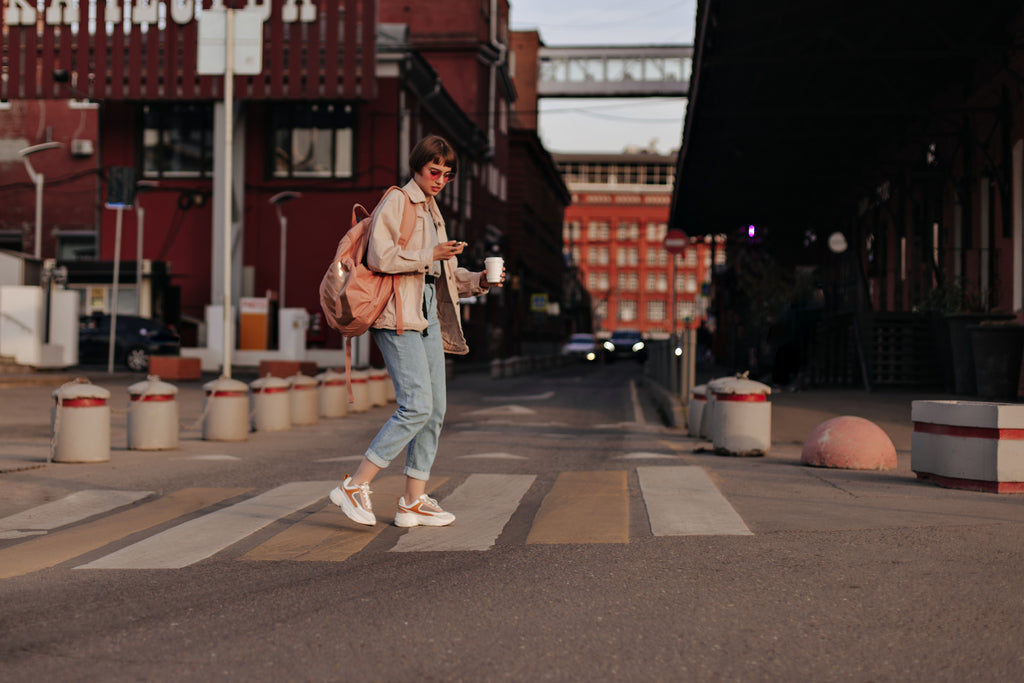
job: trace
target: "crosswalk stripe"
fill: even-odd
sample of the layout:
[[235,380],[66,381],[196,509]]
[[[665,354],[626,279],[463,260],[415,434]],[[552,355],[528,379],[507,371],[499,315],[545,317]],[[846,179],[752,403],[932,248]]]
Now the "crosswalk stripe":
[[181,524],[77,568],[100,569],[142,569],[181,568],[196,563],[245,538],[280,518],[322,500],[337,483],[332,481],[313,481],[288,483],[244,501]]
[[171,493],[156,500],[80,525],[28,540],[0,551],[0,579],[16,576],[56,565],[102,547],[112,542],[244,493],[248,489],[238,488],[190,488]]
[[104,513],[135,502],[150,495],[151,491],[111,490],[98,490],[90,489],[75,492],[56,500],[7,517],[0,520],[0,539],[16,538],[27,535],[33,535],[78,522],[98,514]]
[[535,475],[501,474],[471,474],[453,493],[442,501],[442,508],[457,515],[456,521],[451,526],[436,528],[415,527],[402,536],[392,550],[396,552],[437,551],[482,551],[492,547],[535,479]]
[[713,535],[753,535],[728,501],[719,491],[703,468],[695,466],[665,467],[648,466],[637,468],[640,486],[647,509],[652,532],[656,536]]
[[[373,527],[359,525],[348,520],[336,505],[330,503],[324,508],[309,515],[242,556],[241,560],[342,561],[360,551],[387,527],[387,523],[393,521],[397,508],[397,498],[404,494],[405,476],[383,476],[372,483],[372,499],[378,524]],[[427,482],[427,492],[432,491],[447,481],[446,477],[433,478]]]
[[562,472],[541,505],[526,541],[527,544],[589,543],[629,543],[629,512],[626,470],[608,471],[578,472]]

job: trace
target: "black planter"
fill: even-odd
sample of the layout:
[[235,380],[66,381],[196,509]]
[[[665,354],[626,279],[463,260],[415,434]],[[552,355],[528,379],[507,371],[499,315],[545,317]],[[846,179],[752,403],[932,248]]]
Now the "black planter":
[[1022,361],[1024,354],[1024,325],[998,325],[973,325],[968,328],[973,354],[978,397],[992,401],[1017,401]]
[[977,395],[977,389],[975,365],[970,336],[968,330],[971,326],[976,326],[983,322],[992,321],[1006,321],[1014,319],[1012,315],[1000,315],[985,313],[959,313],[945,315],[949,330],[949,348],[951,360],[952,382],[951,390],[957,395],[973,396]]

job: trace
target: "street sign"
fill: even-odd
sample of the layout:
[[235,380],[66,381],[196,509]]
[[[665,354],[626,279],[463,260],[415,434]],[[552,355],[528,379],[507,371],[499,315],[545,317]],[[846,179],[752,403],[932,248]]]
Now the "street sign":
[[664,248],[670,253],[678,255],[684,253],[688,244],[688,237],[684,231],[676,229],[667,231],[663,244]]

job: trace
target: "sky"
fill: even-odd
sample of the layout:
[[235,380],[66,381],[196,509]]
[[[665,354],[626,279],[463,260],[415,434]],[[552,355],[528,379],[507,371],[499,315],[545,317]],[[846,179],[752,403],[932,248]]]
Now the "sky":
[[[509,0],[512,30],[538,30],[543,43],[548,47],[615,45],[638,45],[693,44],[696,0]],[[539,134],[546,148],[553,152],[620,152],[628,146],[653,147],[662,154],[680,148],[686,100],[682,98],[582,99],[542,98],[539,107]]]

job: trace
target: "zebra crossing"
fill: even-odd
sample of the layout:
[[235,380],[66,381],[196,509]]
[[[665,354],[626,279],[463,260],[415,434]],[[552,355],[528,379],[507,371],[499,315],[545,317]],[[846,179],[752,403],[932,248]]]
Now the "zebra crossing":
[[[379,523],[373,528],[352,524],[325,497],[336,481],[292,481],[262,492],[244,488],[188,488],[157,497],[147,491],[85,490],[0,520],[0,539],[15,542],[0,549],[0,580],[63,564],[82,570],[180,569],[210,558],[255,535],[269,536],[237,558],[241,561],[343,561],[362,550],[388,528],[404,486],[402,476],[382,476],[372,486]],[[560,472],[541,497],[524,544],[628,543],[630,539],[629,469]],[[388,552],[486,551],[493,546],[539,477],[533,474],[471,474],[465,477],[441,502],[459,518],[451,527],[405,529],[389,547]],[[752,535],[749,529],[701,466],[636,466],[637,479],[653,536],[722,535]],[[427,483],[431,492],[450,480],[438,476]],[[132,541],[97,558],[95,554],[125,541]],[[95,557],[76,565],[73,561],[84,556]]]

